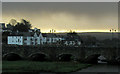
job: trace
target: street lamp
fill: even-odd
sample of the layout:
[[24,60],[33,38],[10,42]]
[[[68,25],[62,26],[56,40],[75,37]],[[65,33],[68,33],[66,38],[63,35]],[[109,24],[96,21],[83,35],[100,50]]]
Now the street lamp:
[[53,29],[52,30],[51,28],[50,33],[55,33],[57,31]]
[[113,32],[116,32],[116,29],[110,29],[110,31],[112,34],[112,41],[113,39]]

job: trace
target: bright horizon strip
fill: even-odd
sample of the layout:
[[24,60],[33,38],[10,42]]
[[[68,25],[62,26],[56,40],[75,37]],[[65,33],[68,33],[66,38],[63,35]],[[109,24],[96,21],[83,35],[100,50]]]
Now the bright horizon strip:
[[[66,30],[59,30],[53,29],[57,31],[53,33],[61,33],[70,32],[70,30],[72,31],[79,32],[110,32],[110,29],[104,30],[73,30],[75,29]],[[33,26],[32,29],[36,28],[40,29],[42,33],[50,33],[50,30],[52,29],[44,30],[42,28],[36,27]],[[3,23],[8,24],[8,22],[6,22],[0,21],[0,23]],[[118,29],[116,29],[116,32],[118,32]],[[19,20],[18,22],[20,22]]]
[[[77,32],[110,32],[110,30],[72,30],[74,33],[74,31]],[[60,31],[60,30],[53,33],[60,33],[71,32],[67,30],[62,30]],[[50,33],[50,30],[45,30],[47,31],[43,30],[44,31],[41,30],[42,33]],[[116,32],[118,32],[117,30]]]

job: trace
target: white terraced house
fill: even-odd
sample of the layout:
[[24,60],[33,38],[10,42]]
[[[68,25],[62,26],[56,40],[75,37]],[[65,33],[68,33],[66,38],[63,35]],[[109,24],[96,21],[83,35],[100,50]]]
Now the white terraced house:
[[75,38],[75,40],[70,37],[71,36],[67,36],[57,35],[52,33],[46,34],[48,33],[42,33],[41,34],[40,29],[34,28],[36,29],[32,29],[28,32],[18,32],[18,31],[14,33],[12,33],[12,34],[8,36],[8,40],[7,43],[13,45],[37,45],[52,44],[62,44],[68,46],[72,46],[74,45],[77,46],[75,45],[80,46],[81,44],[81,40],[79,38]]
[[64,38],[58,37],[54,35],[50,36],[45,36],[45,34],[41,35],[43,34],[41,32],[37,32],[31,33],[29,32],[27,36],[27,32],[26,34],[25,32],[26,36],[22,35],[17,34],[19,35],[12,35],[8,36],[8,44],[21,45],[40,45],[47,44],[58,43],[56,42],[60,41],[64,40]]
[[57,38],[53,37],[43,37],[41,33],[38,35],[35,33],[34,36],[26,36],[28,37],[20,36],[8,36],[8,44],[22,45],[36,45],[45,44],[49,44],[56,43],[58,41],[64,40],[64,38],[56,37]]
[[23,36],[8,36],[8,44],[14,44],[19,45],[23,45]]

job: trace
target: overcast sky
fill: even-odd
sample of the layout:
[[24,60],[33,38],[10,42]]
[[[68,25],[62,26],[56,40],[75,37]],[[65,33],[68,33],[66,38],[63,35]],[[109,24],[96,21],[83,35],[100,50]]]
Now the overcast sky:
[[30,22],[33,26],[33,28],[38,27],[36,28],[40,28],[42,32],[47,32],[51,29],[55,29],[58,32],[63,31],[67,31],[71,30],[84,32],[86,31],[95,32],[93,31],[102,32],[100,31],[104,32],[107,31],[108,33],[111,28],[117,29],[118,27],[118,6],[117,2],[84,2],[86,3],[80,2],[45,2],[20,2],[3,2],[2,4],[2,8],[3,22],[7,23],[11,20],[9,19],[15,19],[19,21],[23,18],[30,21]]

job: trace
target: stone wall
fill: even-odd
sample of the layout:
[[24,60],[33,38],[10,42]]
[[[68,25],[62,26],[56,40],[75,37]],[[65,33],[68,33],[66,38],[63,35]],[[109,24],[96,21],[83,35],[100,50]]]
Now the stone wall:
[[108,60],[112,59],[116,57],[118,57],[116,53],[118,52],[116,52],[118,48],[114,47],[72,47],[56,46],[26,46],[10,45],[3,45],[2,48],[2,55],[4,55],[8,53],[13,52],[17,54],[18,54],[24,58],[28,58],[29,56],[30,55],[36,53],[43,53],[50,57],[52,59],[57,59],[55,58],[61,54],[72,54],[75,58],[80,59],[84,59],[84,58],[94,54],[100,54],[107,58]]

